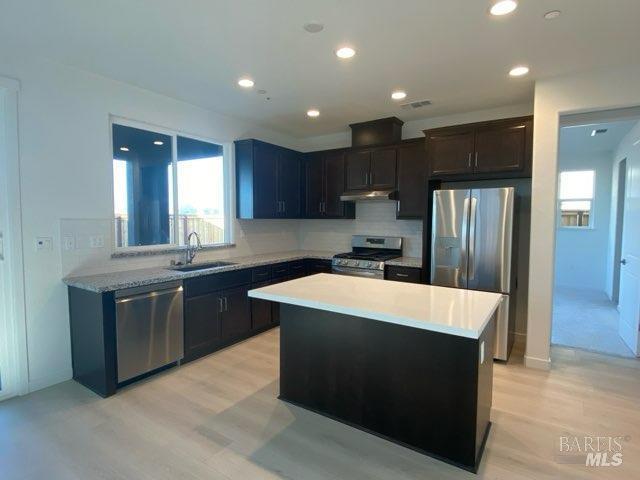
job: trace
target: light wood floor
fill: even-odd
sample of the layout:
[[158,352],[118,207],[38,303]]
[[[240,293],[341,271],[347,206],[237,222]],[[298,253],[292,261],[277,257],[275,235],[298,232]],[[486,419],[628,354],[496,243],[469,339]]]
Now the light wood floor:
[[[458,479],[486,478],[497,479],[640,478],[640,362],[559,348],[553,350],[554,367],[551,373],[525,369],[517,357],[507,365],[496,363],[492,417],[493,426],[478,476],[466,472],[301,409],[284,404],[275,398],[278,390],[278,330],[274,330],[206,358],[134,385],[104,400],[72,381],[0,404],[0,479],[243,479]],[[627,435],[621,467],[597,468],[556,463],[554,458],[560,435]]]

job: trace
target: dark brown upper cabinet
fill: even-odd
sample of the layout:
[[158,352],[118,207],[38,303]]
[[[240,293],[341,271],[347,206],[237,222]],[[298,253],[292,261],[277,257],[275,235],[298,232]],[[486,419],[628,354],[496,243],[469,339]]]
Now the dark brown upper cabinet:
[[429,174],[431,178],[480,179],[524,177],[531,177],[532,140],[533,136],[533,117],[529,116],[464,125],[425,130],[426,139],[427,161],[429,168]]
[[402,219],[411,219],[422,218],[426,209],[427,195],[427,162],[425,144],[423,139],[414,140],[408,141],[398,146],[397,151],[397,165],[398,169],[397,178],[397,218]]
[[396,171],[397,155],[396,146],[376,149],[370,150],[359,150],[348,152],[346,159],[346,169],[347,173],[346,186],[346,191],[361,190],[386,189],[394,189],[396,185]]
[[295,151],[253,139],[235,141],[237,217],[241,219],[268,218],[298,218],[302,217],[301,172],[301,154]]
[[305,163],[305,218],[355,218],[355,205],[351,202],[343,202],[339,199],[345,189],[345,150],[332,150],[308,154]]

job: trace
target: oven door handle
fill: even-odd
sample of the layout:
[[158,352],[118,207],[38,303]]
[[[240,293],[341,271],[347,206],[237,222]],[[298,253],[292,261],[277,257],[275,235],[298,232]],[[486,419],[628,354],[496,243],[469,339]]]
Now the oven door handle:
[[383,270],[374,271],[367,270],[345,267],[332,266],[332,273],[342,274],[346,275],[355,276],[359,276],[375,278],[383,278],[384,274]]

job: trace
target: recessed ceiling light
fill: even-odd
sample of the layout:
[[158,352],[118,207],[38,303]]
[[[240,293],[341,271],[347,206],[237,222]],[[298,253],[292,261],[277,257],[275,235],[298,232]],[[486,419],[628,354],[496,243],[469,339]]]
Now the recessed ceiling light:
[[516,66],[510,70],[509,75],[513,77],[518,77],[523,76],[529,73],[529,67],[525,66]]
[[402,91],[394,91],[391,95],[392,99],[397,100],[401,100],[405,98],[406,98],[407,95],[406,92]]
[[310,33],[317,33],[323,30],[324,29],[324,25],[323,24],[318,22],[313,21],[307,23],[303,25],[304,30]]
[[354,49],[350,47],[345,46],[340,48],[335,52],[338,57],[343,59],[347,59],[353,57],[356,53]]
[[238,85],[244,88],[250,88],[254,86],[254,82],[252,79],[248,78],[245,77],[238,80]]
[[128,152],[130,151],[128,147],[122,146],[124,147],[120,147],[120,150],[124,152]]
[[516,0],[501,0],[496,2],[491,6],[490,11],[491,15],[498,16],[506,15],[512,12],[516,9],[518,5]]
[[307,111],[307,116],[314,118],[319,116],[320,114],[319,110],[315,109],[311,109]]
[[155,145],[160,146],[164,145],[164,142],[159,140],[157,140],[152,143]]
[[559,10],[554,10],[547,12],[544,14],[544,18],[548,20],[556,19],[557,18],[561,15],[561,11]]

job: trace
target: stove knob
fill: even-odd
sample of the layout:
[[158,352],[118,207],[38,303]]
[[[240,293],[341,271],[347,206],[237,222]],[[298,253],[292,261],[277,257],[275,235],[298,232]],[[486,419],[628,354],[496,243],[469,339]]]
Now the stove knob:
[[372,264],[372,262],[367,262],[366,267],[370,268]]
[[339,264],[342,265],[346,265],[347,263],[347,261],[345,260],[339,260]]
[[360,262],[358,261],[354,261],[353,264],[354,267],[360,267]]

